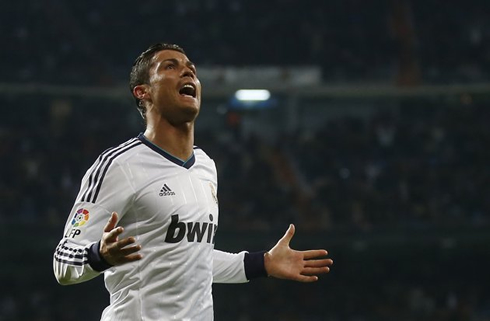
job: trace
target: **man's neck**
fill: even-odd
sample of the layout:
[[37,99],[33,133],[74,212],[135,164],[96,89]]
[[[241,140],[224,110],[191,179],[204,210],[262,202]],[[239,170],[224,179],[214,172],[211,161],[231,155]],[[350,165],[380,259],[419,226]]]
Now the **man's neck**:
[[171,125],[165,126],[150,126],[148,125],[144,133],[145,137],[154,144],[174,156],[184,161],[190,158],[193,152],[194,136],[194,124],[188,123],[176,127]]

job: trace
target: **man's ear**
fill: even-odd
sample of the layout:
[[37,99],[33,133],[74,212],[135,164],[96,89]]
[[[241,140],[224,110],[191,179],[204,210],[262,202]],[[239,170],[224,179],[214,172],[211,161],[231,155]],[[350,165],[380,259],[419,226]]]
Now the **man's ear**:
[[147,85],[141,84],[143,85],[138,85],[133,88],[133,93],[134,97],[140,100],[148,100],[150,97],[149,93],[149,89]]

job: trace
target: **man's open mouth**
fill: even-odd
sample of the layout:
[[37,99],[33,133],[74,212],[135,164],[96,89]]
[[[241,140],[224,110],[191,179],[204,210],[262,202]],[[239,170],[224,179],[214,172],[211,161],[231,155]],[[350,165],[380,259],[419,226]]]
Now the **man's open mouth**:
[[179,94],[185,96],[189,96],[195,98],[196,98],[196,89],[195,85],[191,83],[186,83],[188,84],[184,84],[179,91]]

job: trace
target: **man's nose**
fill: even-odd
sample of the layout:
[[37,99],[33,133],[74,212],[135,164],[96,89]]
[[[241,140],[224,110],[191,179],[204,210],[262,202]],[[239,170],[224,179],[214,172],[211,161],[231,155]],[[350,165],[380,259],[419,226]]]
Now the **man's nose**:
[[193,72],[189,67],[185,66],[184,65],[181,75],[181,77],[189,77],[194,78],[194,76],[195,76]]

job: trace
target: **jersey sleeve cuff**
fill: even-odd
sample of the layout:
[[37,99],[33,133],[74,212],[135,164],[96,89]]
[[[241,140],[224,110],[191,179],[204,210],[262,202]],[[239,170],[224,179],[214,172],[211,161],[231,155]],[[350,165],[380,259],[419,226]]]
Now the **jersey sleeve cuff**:
[[100,248],[100,241],[91,245],[88,252],[88,262],[89,264],[95,271],[102,272],[112,267],[113,266],[108,263],[107,263],[101,255],[99,250]]
[[246,252],[244,256],[244,263],[245,273],[247,280],[249,280],[260,277],[268,277],[267,273],[265,269],[264,261],[264,257],[265,251],[258,252],[254,252],[250,253]]

